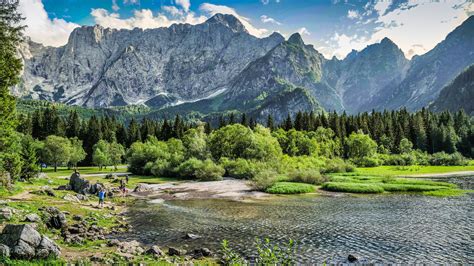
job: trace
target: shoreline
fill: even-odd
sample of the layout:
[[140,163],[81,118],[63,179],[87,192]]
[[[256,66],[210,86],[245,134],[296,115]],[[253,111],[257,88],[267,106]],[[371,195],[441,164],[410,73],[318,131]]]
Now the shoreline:
[[474,176],[474,171],[454,171],[456,172],[437,173],[423,174],[403,175],[397,175],[397,177],[414,178],[442,178],[459,177],[463,177]]

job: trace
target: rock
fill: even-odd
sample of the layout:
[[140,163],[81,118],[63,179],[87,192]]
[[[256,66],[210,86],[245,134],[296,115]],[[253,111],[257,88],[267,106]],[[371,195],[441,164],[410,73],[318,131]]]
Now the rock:
[[49,257],[55,257],[55,258],[59,257],[61,253],[60,251],[60,247],[50,239],[46,236],[42,236],[41,244],[37,247],[36,252],[36,257],[45,259]]
[[189,233],[187,233],[184,238],[187,239],[193,240],[201,238],[201,236],[195,234]]
[[151,247],[145,252],[148,255],[152,255],[156,257],[160,257],[165,255],[165,253],[157,246],[155,245]]
[[198,248],[200,249],[195,249],[192,254],[191,254],[194,259],[199,259],[205,257],[209,257],[213,255],[211,251],[209,249],[205,248]]
[[7,245],[1,244],[0,245],[0,258],[9,258],[10,256],[10,249]]
[[7,224],[0,236],[0,243],[9,247],[10,251],[10,256],[15,259],[31,259],[33,258],[38,259],[52,257],[60,257],[60,248],[51,240],[45,236],[41,236],[30,224],[15,225],[11,224]]
[[6,220],[8,221],[12,219],[13,217],[13,211],[12,209],[8,207],[5,207],[0,209],[0,221],[2,220]]
[[110,239],[107,244],[108,244],[109,247],[118,246],[119,246],[120,242],[119,240],[115,239]]
[[84,218],[80,215],[75,215],[71,218],[75,221],[82,221],[83,219]]
[[42,221],[41,220],[40,216],[34,213],[33,213],[26,215],[26,216],[24,221],[27,222],[34,222],[34,223]]
[[66,216],[65,214],[61,212],[55,207],[46,207],[45,209],[44,207],[45,215],[45,219],[47,227],[50,228],[61,229],[67,227],[67,223]]
[[43,188],[44,194],[48,195],[49,196],[54,197],[56,196],[53,190],[48,186],[47,186]]
[[69,186],[72,188],[70,189],[74,191],[77,193],[85,194],[88,193],[91,186],[89,181],[81,177],[79,173],[77,172],[72,174],[69,181]]
[[6,205],[11,201],[7,199],[8,200],[0,200],[0,205]]
[[61,185],[57,187],[56,190],[71,190],[71,186],[69,185]]
[[134,188],[134,192],[145,192],[152,191],[153,189],[153,188],[146,184],[139,184]]
[[105,187],[102,183],[97,183],[95,184],[90,186],[89,190],[87,192],[91,194],[97,194],[102,188],[106,188]]
[[67,195],[63,196],[63,199],[67,201],[73,202],[80,203],[80,201],[76,196],[69,194],[65,194]]
[[186,250],[182,249],[175,248],[173,247],[169,247],[168,250],[168,255],[171,256],[184,256],[186,254]]
[[350,263],[354,263],[354,262],[358,261],[358,258],[351,254],[349,254],[347,259]]
[[79,199],[81,201],[88,201],[89,199],[86,195],[80,194],[76,194],[75,197]]
[[118,246],[120,248],[118,248],[121,253],[130,254],[140,255],[141,254],[144,252],[143,248],[140,247],[140,243],[138,241],[134,240],[133,241],[125,242],[120,242]]

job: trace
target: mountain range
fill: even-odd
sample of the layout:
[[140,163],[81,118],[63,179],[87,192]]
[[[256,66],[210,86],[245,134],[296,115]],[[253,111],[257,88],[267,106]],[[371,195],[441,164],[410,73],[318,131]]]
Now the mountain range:
[[199,25],[176,24],[167,28],[122,30],[109,29],[98,26],[84,26],[76,29],[72,32],[66,45],[59,47],[45,47],[31,41],[25,42],[19,50],[25,64],[21,84],[11,89],[14,95],[27,99],[37,99],[95,108],[131,105],[146,105],[162,114],[173,113],[198,113],[204,115],[229,111],[244,112],[261,119],[270,114],[278,121],[297,111],[332,111],[352,113],[375,110],[407,108],[413,112],[436,101],[442,89],[469,66],[474,64],[474,16],[470,17],[452,32],[432,50],[409,61],[393,41],[387,38],[360,51],[353,51],[343,60],[326,58],[311,45],[305,44],[298,32],[286,40],[281,34],[275,33],[265,38],[258,38],[251,35],[237,18],[231,15],[217,14]]

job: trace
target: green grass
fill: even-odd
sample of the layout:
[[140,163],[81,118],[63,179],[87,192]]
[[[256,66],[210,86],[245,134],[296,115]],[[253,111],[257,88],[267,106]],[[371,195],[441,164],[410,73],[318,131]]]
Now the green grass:
[[278,182],[266,190],[267,193],[274,194],[298,194],[314,192],[315,191],[315,187],[313,185],[301,183],[287,182]]
[[366,168],[356,168],[357,173],[364,175],[394,176],[414,175],[421,174],[434,174],[454,172],[465,171],[474,171],[474,163],[471,162],[468,166],[382,166]]
[[383,193],[384,190],[380,185],[374,184],[356,183],[340,182],[327,182],[322,185],[322,189],[329,191],[337,192],[358,193],[365,193],[369,194],[376,193]]
[[[451,183],[428,180],[408,178],[397,178],[389,176],[366,176],[355,173],[357,174],[343,175],[333,175],[328,178],[330,182],[323,184],[322,189],[336,192],[359,193],[375,193],[392,192],[433,192],[432,195],[437,194],[432,191],[444,191],[445,194],[451,193],[454,194],[460,194],[453,191],[459,190],[456,185]],[[438,192],[439,196],[444,193]],[[452,192],[445,192],[449,190]],[[429,193],[425,195],[430,195]]]
[[468,193],[474,193],[474,190],[470,190],[452,189],[442,189],[444,190],[440,190],[428,191],[422,193],[425,195],[430,196],[445,197],[449,197],[460,196],[464,195]]

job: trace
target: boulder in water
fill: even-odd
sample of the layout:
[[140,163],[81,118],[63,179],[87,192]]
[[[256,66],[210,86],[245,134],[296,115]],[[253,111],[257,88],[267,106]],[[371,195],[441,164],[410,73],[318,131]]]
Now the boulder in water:
[[351,254],[349,254],[347,259],[350,263],[354,263],[354,262],[358,261],[358,258]]

